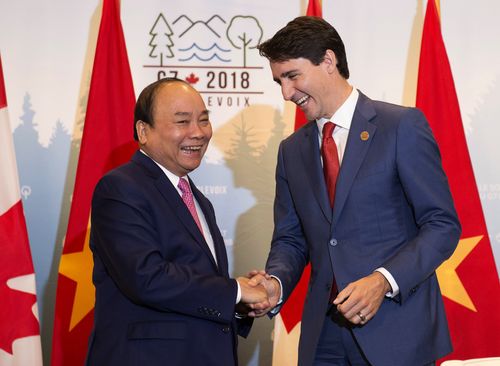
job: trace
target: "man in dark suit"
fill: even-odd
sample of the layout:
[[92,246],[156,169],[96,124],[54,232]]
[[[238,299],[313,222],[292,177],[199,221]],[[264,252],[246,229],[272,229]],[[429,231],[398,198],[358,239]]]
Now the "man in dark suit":
[[251,318],[236,318],[235,307],[240,301],[251,307],[268,306],[266,290],[262,287],[250,287],[246,278],[231,279],[228,274],[228,262],[223,239],[217,226],[214,210],[211,204],[194,185],[187,175],[199,166],[212,135],[208,111],[199,93],[184,81],[173,79],[162,79],[146,87],[137,100],[135,112],[134,135],[140,148],[128,163],[110,172],[102,178],[96,187],[92,203],[92,220],[90,244],[94,260],[93,280],[96,290],[95,316],[94,329],[90,338],[87,365],[125,366],[130,365],[237,365],[237,334],[244,336],[250,331]]
[[[349,72],[343,42],[334,28],[323,19],[312,17],[299,17],[289,23],[269,40],[259,46],[260,53],[269,59],[274,80],[280,85],[284,99],[293,102],[301,108],[310,122],[282,142],[279,149],[276,175],[275,228],[265,272],[256,275],[250,284],[265,283],[273,308],[272,313],[279,311],[279,300],[286,301],[298,281],[308,261],[312,269],[303,315],[299,348],[299,365],[429,366],[452,349],[441,295],[435,269],[452,254],[458,242],[461,231],[437,146],[425,117],[416,109],[371,100],[348,84]],[[252,312],[258,316],[268,312],[269,308]]]

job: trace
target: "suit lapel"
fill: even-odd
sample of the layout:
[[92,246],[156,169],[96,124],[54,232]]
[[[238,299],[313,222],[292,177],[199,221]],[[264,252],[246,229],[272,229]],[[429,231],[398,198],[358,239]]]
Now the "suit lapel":
[[301,154],[303,161],[303,166],[306,174],[309,180],[310,190],[312,191],[326,219],[331,223],[332,219],[332,210],[329,202],[328,193],[325,182],[320,157],[321,155],[319,147],[318,129],[315,120],[307,124],[304,128],[304,140],[301,146]]
[[[164,175],[154,183],[176,213],[181,222],[196,242],[210,259],[215,268],[217,268],[214,258],[204,238],[191,214],[176,189],[165,175]],[[191,188],[194,194],[195,189],[194,185],[190,180]],[[198,203],[202,206],[197,196],[195,195]],[[202,208],[206,218],[206,210]]]
[[[338,220],[356,175],[367,153],[376,130],[376,126],[370,122],[376,115],[375,109],[373,107],[370,100],[360,92],[360,93],[349,132],[346,148],[337,181],[333,219],[335,223]],[[361,134],[365,135],[368,131],[369,139],[362,139]]]
[[[154,184],[158,190],[168,203],[179,219],[185,228],[204,252],[209,256],[215,268],[217,267],[212,254],[205,240],[191,214],[179,194],[177,190],[163,172],[152,159],[137,150],[132,159],[133,161],[142,165],[155,180]],[[191,180],[190,182],[193,192],[195,191],[201,195],[201,194],[195,187]],[[206,210],[202,207],[206,218],[207,217]],[[199,204],[202,201],[195,195]]]
[[227,254],[224,241],[221,235],[216,222],[216,218],[214,215],[207,198],[199,191],[191,180],[190,181],[194,196],[203,212],[212,237],[217,260],[217,264],[213,259],[213,257],[205,241],[205,246],[208,250],[214,265],[222,275],[228,277],[228,263]]

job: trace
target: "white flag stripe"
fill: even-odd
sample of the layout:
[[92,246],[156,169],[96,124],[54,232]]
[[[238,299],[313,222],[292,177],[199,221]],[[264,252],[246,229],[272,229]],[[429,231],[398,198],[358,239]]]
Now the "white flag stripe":
[[12,137],[8,116],[8,109],[5,107],[0,109],[0,168],[1,186],[2,194],[0,194],[0,216],[8,210],[16,203],[20,200],[20,193],[16,162]]
[[290,333],[287,333],[286,329],[281,316],[279,314],[275,317],[274,330],[273,355],[272,362],[272,366],[282,366],[297,365],[298,357],[298,343],[300,335],[301,322],[297,323]]
[[24,292],[32,294],[36,294],[35,277],[34,273],[30,274],[29,274],[17,277],[11,278],[7,281],[7,286],[12,289],[15,290]]
[[[0,107],[0,217],[21,200],[17,167],[12,133],[8,116],[8,107]],[[6,341],[12,344],[12,355],[3,348],[0,348],[0,366],[42,366],[42,360],[41,339],[40,335],[20,337],[11,340],[10,327],[0,326],[0,331],[6,332]],[[7,279],[7,286],[13,290],[20,291],[36,295],[35,273],[28,274]],[[15,233],[12,242],[2,243],[2,247],[8,248],[11,246],[15,247],[18,245],[23,247],[21,251],[11,251],[15,253],[25,253],[29,246],[25,239],[27,233],[23,234]],[[15,298],[7,295],[7,299],[0,300],[0,311],[8,311],[17,305]],[[12,256],[12,258],[8,258],[10,262],[22,264],[24,269],[26,262],[31,260],[31,256],[21,257]],[[3,237],[8,237],[12,230],[5,221],[0,229]],[[36,299],[31,307],[32,314],[39,319]],[[38,324],[36,328],[25,334],[39,333]],[[9,320],[17,325],[15,318]],[[1,346],[10,348],[10,344]],[[31,271],[33,271],[32,263],[30,263]],[[10,216],[18,219],[17,215]],[[15,292],[8,290],[9,294]],[[23,216],[19,220],[25,220]],[[1,338],[5,343],[5,337]]]
[[13,354],[11,355],[0,348],[0,366],[33,366],[42,365],[41,339],[39,335],[36,336],[32,336],[16,339],[13,343]]

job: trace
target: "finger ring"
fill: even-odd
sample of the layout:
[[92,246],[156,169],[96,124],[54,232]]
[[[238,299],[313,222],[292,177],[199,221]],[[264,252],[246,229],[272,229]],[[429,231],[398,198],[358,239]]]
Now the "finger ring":
[[366,320],[366,316],[364,315],[360,312],[357,313],[357,314],[359,317],[361,321],[361,322],[365,322]]

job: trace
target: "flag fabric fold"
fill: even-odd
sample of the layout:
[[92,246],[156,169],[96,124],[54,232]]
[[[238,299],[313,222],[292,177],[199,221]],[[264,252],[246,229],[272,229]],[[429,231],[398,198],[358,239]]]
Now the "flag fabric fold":
[[[298,354],[298,345],[300,334],[300,325],[310,274],[310,264],[304,270],[301,278],[285,304],[283,306],[276,318],[274,328],[273,353],[272,366],[284,366],[297,364]],[[321,0],[309,0],[306,15],[313,16],[322,17],[322,7]],[[298,107],[296,107],[294,129],[297,130],[308,122],[304,112]]]
[[95,293],[91,278],[93,262],[89,245],[91,197],[95,186],[100,177],[111,169],[129,160],[136,147],[133,137],[133,113],[135,102],[133,85],[120,16],[120,0],[103,0],[102,12],[94,60],[84,126],[67,231],[59,267],[51,362],[52,366],[80,366],[84,364],[89,336],[93,323],[93,312]]
[[11,130],[7,110],[7,102],[1,58],[0,59],[0,175],[1,179],[0,192],[0,325],[0,366],[35,366],[42,365],[42,358],[34,271],[20,191],[18,174]]
[[497,334],[500,324],[500,285],[484,217],[463,127],[457,95],[451,70],[441,31],[440,19],[435,0],[428,0],[423,28],[417,90],[416,106],[424,112],[430,124],[441,151],[443,166],[448,178],[451,190],[462,227],[462,236],[455,252],[437,271],[440,287],[445,300],[445,305],[454,351],[444,359],[464,359],[500,356],[500,339]]

